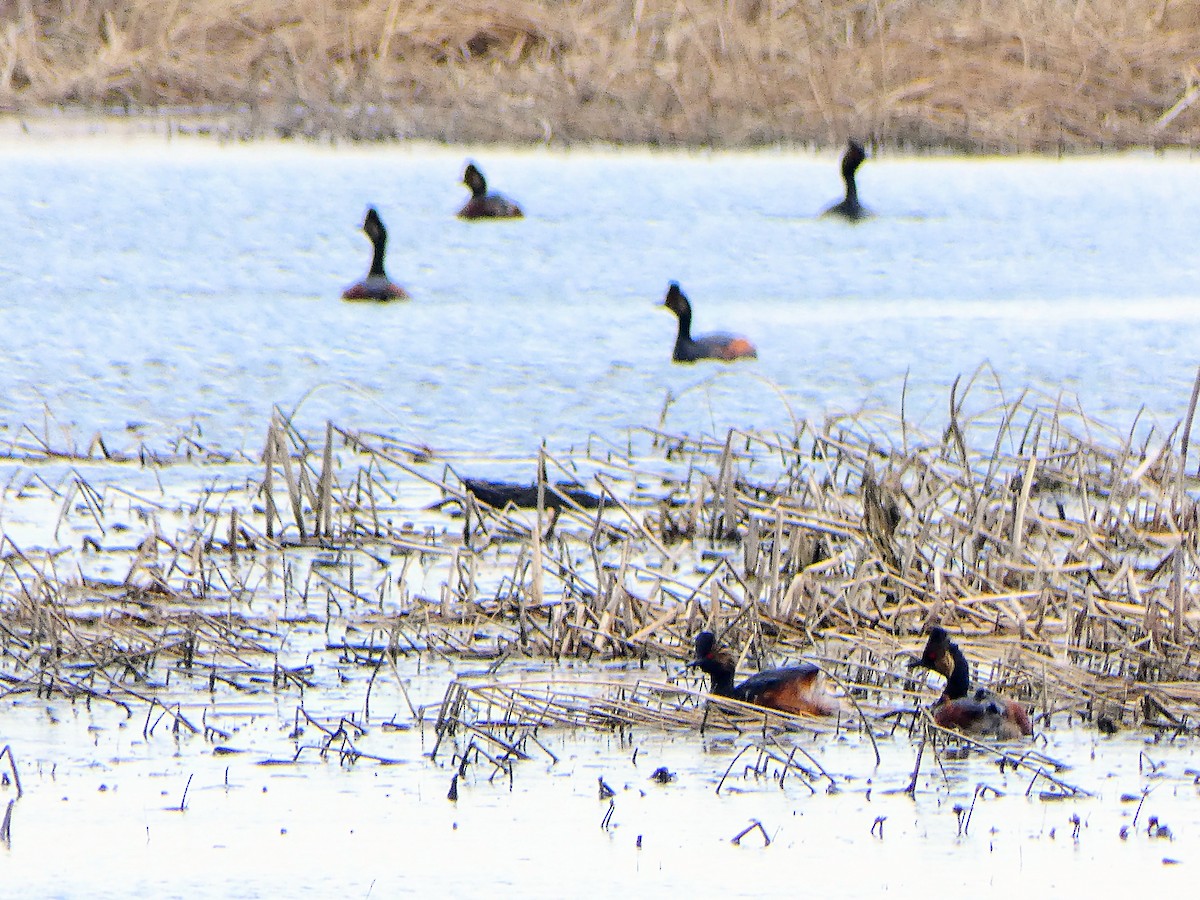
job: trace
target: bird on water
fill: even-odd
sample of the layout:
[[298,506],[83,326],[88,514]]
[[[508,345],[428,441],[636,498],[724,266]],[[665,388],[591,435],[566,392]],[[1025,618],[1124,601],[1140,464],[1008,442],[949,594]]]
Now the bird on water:
[[859,202],[856,181],[856,171],[867,156],[861,144],[851,139],[843,155],[841,163],[842,178],[845,184],[845,196],[843,200],[825,210],[823,215],[841,217],[849,221],[859,221],[870,216],[870,212]]
[[836,714],[839,708],[837,699],[826,691],[822,670],[814,664],[806,662],[791,666],[764,671],[750,677],[735,686],[736,659],[729,649],[718,646],[715,635],[710,631],[702,631],[695,638],[695,656],[687,666],[699,668],[710,676],[711,692],[714,696],[725,697],[785,712],[819,716]]
[[387,237],[387,231],[375,207],[369,207],[362,228],[373,245],[373,255],[371,265],[367,276],[344,291],[342,297],[347,300],[362,300],[385,301],[396,299],[409,299],[407,292],[388,278],[384,268],[384,259]]
[[461,182],[471,190],[472,196],[457,214],[459,218],[468,219],[493,218],[523,218],[523,212],[517,204],[502,194],[488,191],[486,179],[474,163],[468,163]]
[[678,282],[671,281],[663,305],[678,317],[678,327],[672,358],[676,362],[692,362],[703,359],[731,361],[741,358],[755,358],[757,354],[756,348],[748,339],[742,336],[722,332],[705,334],[693,337],[691,333],[692,311],[689,300],[682,292]]
[[1033,729],[1026,710],[1016,701],[1003,699],[987,688],[971,689],[969,664],[959,646],[952,641],[944,628],[936,626],[931,629],[921,658],[912,660],[909,668],[922,667],[937,672],[947,679],[943,694],[932,707],[934,721],[941,727],[958,730],[968,734],[990,736],[1006,740],[1032,735]]

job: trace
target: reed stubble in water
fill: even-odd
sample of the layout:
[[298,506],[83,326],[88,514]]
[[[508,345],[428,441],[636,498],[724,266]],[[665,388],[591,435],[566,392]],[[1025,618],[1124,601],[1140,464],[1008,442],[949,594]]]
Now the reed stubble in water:
[[[164,490],[144,521],[130,507],[132,493],[94,488],[84,476],[112,466],[122,480],[139,454],[14,439],[3,450],[12,461],[80,459],[42,489],[18,479],[4,488],[3,503],[16,522],[30,502],[54,523],[52,547],[21,546],[6,532],[0,562],[0,682],[7,692],[146,708],[144,735],[164,720],[176,731],[199,732],[186,710],[160,699],[143,684],[249,685],[265,677],[276,692],[319,684],[340,663],[365,666],[363,717],[371,718],[370,687],[384,660],[431,649],[490,661],[483,685],[452,685],[439,709],[444,722],[471,722],[470,704],[486,703],[567,725],[644,724],[723,728],[769,713],[745,704],[708,702],[700,684],[661,684],[672,665],[680,669],[698,630],[721,631],[744,672],[803,657],[820,664],[848,701],[833,728],[865,728],[869,712],[914,708],[934,686],[913,680],[900,662],[933,621],[960,633],[978,679],[1033,707],[1039,728],[1072,717],[1186,732],[1197,707],[1197,540],[1194,486],[1179,428],[1135,441],[1054,400],[987,391],[978,372],[951,392],[949,424],[936,435],[882,413],[833,416],[787,435],[736,430],[714,439],[643,428],[622,447],[598,441],[562,460],[544,450],[527,462],[547,487],[562,477],[595,482],[605,501],[593,509],[564,501],[552,529],[535,510],[490,508],[463,489],[467,460],[440,460],[426,448],[333,425],[307,438],[280,412],[264,425],[264,453],[259,460],[228,460],[240,474],[224,489],[210,483],[220,462],[206,458],[194,496]],[[622,690],[603,677],[572,677],[573,690],[604,697],[593,703],[554,688],[530,696],[489,680],[512,659],[628,660],[648,668],[648,688]],[[277,635],[276,600],[287,620],[298,610],[319,643],[309,648],[301,631]],[[189,453],[154,459],[158,476],[198,465]],[[306,660],[301,666],[271,659],[278,640]],[[361,756],[340,725],[328,731],[346,756]],[[467,533],[445,510],[474,504]],[[87,575],[97,555],[122,578]],[[330,638],[352,623],[360,638]]]
[[758,0],[679,4],[672,0],[463,0],[399,0],[393,3],[248,0],[233,7],[210,0],[85,0],[73,4],[6,2],[7,39],[0,46],[0,108],[30,111],[63,105],[93,111],[201,110],[215,115],[227,133],[326,136],[355,139],[421,138],[447,141],[592,142],[743,146],[780,142],[838,144],[849,134],[888,143],[984,150],[1087,148],[1196,143],[1200,136],[1200,89],[1194,79],[1195,47],[1200,44],[1200,4],[1195,0],[1097,0],[1087,3],[1040,0],[1018,4],[970,0],[893,4],[816,0],[779,4]]

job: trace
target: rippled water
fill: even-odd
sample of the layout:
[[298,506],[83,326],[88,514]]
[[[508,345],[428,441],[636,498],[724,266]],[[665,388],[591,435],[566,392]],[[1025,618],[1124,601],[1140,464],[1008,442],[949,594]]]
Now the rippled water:
[[[218,756],[202,736],[175,736],[160,718],[126,717],[111,706],[21,701],[5,709],[5,729],[18,753],[25,796],[15,806],[12,847],[0,852],[6,883],[27,896],[293,896],[514,893],[536,897],[713,894],[752,898],[802,892],[838,898],[881,894],[908,897],[930,890],[1072,894],[1125,888],[1149,895],[1185,896],[1200,847],[1193,741],[1157,744],[1132,735],[1108,739],[1059,725],[1039,748],[1071,765],[1057,776],[1095,796],[1050,802],[1038,796],[1048,785],[979,757],[935,763],[927,750],[915,798],[905,795],[917,749],[904,731],[880,739],[881,766],[861,737],[792,739],[833,775],[837,792],[811,791],[796,776],[778,784],[778,765],[752,775],[753,753],[734,760],[748,739],[636,729],[629,735],[542,730],[535,758],[514,764],[512,780],[477,761],[460,780],[456,803],[446,797],[458,761],[445,749],[432,764],[433,728],[395,731],[380,725],[405,703],[390,678],[381,677],[371,698],[375,717],[355,739],[357,749],[400,761],[385,767],[365,759],[350,767],[317,755],[323,735],[312,726],[296,738],[297,698],[199,697],[207,724],[230,732],[221,745],[241,752]],[[346,668],[346,689],[311,695],[304,707],[317,718],[360,709],[367,673]],[[413,684],[414,702],[438,700],[448,667],[428,660]],[[597,787],[600,777],[615,791],[611,814]],[[665,765],[676,780],[658,785],[649,775]],[[732,838],[759,821],[771,843],[756,829],[735,846]],[[1151,815],[1170,830],[1170,836],[1150,836]],[[559,671],[564,684],[584,673]],[[413,679],[414,667],[402,662],[402,676]]]
[[[258,450],[272,404],[299,409],[299,424],[380,428],[446,452],[531,452],[544,438],[554,449],[657,420],[667,392],[685,395],[666,422],[675,431],[721,431],[729,425],[790,429],[790,410],[801,419],[868,404],[898,409],[906,372],[909,414],[941,423],[951,381],[988,361],[1011,395],[1030,385],[1052,396],[1075,391],[1088,413],[1125,430],[1141,406],[1170,424],[1183,416],[1195,372],[1200,334],[1200,254],[1190,236],[1200,218],[1200,167],[1192,158],[1138,155],[1077,160],[870,159],[861,172],[861,194],[879,216],[857,227],[813,216],[840,191],[835,157],[788,153],[502,152],[420,148],[361,149],[219,145],[143,140],[37,141],[0,148],[0,211],[7,242],[0,264],[0,438],[28,424],[61,447],[102,432],[111,449],[161,444],[194,422],[207,445]],[[696,329],[740,330],[758,342],[761,357],[709,382],[718,365],[672,366],[669,359],[675,321],[659,304],[670,279],[679,279],[696,307]],[[376,204],[390,229],[389,273],[413,293],[413,302],[386,306],[341,303],[338,293],[366,271],[370,245],[358,229],[366,204]],[[523,202],[529,216],[521,222],[463,223],[452,216],[467,193],[457,182],[467,155],[475,156],[494,186]]]
[[[452,454],[527,457],[544,440],[555,450],[657,422],[669,391],[668,429],[719,434],[728,426],[791,429],[791,421],[871,404],[897,410],[907,372],[909,415],[940,426],[952,380],[988,362],[1011,397],[1029,385],[1050,397],[1077,392],[1085,411],[1126,430],[1141,408],[1168,426],[1183,415],[1200,358],[1200,254],[1191,235],[1200,216],[1200,167],[1186,156],[1040,160],[871,159],[861,172],[861,194],[879,216],[857,227],[813,216],[841,191],[833,155],[479,151],[473,154],[494,185],[524,203],[529,218],[517,223],[461,223],[452,216],[466,195],[457,182],[468,153],[440,148],[357,149],[99,140],[24,142],[0,148],[0,210],[7,243],[0,261],[0,441],[84,448],[99,431],[111,450],[166,447],[185,430],[196,443],[257,454],[275,403],[315,434],[327,418],[351,429],[375,429]],[[802,741],[839,779],[833,796],[735,773],[719,796],[714,789],[739,744],[691,734],[544,733],[555,755],[519,764],[511,784],[477,767],[464,778],[456,805],[446,801],[451,761],[429,762],[431,729],[387,730],[379,723],[407,705],[392,679],[379,679],[360,749],[404,762],[343,767],[308,752],[297,766],[261,765],[319,741],[295,736],[296,695],[179,692],[187,714],[229,732],[236,755],[214,756],[212,743],[106,706],[22,698],[5,705],[0,744],[13,746],[26,794],[15,808],[11,847],[0,853],[0,881],[33,896],[392,894],[496,891],[534,896],[816,893],[832,897],[954,889],[1046,891],[1130,886],[1180,895],[1200,837],[1193,741],[1156,745],[1140,734],[1108,740],[1058,722],[1039,747],[1073,767],[1061,776],[1097,796],[1054,804],[1027,796],[1028,778],[978,758],[927,766],[915,800],[893,792],[907,784],[916,749],[906,734],[884,740],[880,767],[858,739]],[[760,359],[728,367],[669,363],[675,320],[659,307],[669,279],[679,279],[695,304],[697,327],[743,331],[759,344]],[[415,299],[387,306],[341,303],[339,291],[365,273],[370,247],[358,228],[367,203],[376,204],[390,229],[389,272]],[[325,655],[323,672],[338,676],[304,701],[315,717],[360,711],[368,673]],[[401,671],[417,704],[439,701],[451,675],[473,665],[427,659]],[[57,544],[57,505],[39,519],[14,505],[2,523],[18,547]],[[148,468],[109,466],[95,477],[149,493],[161,473]],[[970,833],[960,836],[954,804],[969,804],[980,783],[1004,793],[978,802]],[[598,776],[617,789],[611,827],[603,828]],[[729,842],[755,819],[772,838]],[[1172,826],[1172,840],[1145,834],[1150,814]],[[0,470],[7,485],[34,476],[12,463]],[[669,786],[648,781],[659,764],[678,774]],[[254,479],[258,467],[230,468],[223,477]],[[1149,791],[1143,810],[1120,797]],[[14,790],[0,784],[0,815]]]

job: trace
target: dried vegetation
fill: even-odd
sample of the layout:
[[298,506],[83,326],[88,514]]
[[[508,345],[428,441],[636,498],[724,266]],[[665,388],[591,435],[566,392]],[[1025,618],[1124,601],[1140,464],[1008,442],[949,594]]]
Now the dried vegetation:
[[839,143],[849,134],[882,143],[978,150],[1043,150],[1196,144],[1200,134],[1200,0],[1035,0],[1018,4],[999,0],[793,0],[565,0],[329,0],[216,2],[212,0],[0,0],[0,106],[28,114],[48,107],[204,112],[232,135],[302,135],[363,139],[415,137],[449,141],[597,141],[732,146],[772,143]]
[[[428,655],[486,665],[486,674],[450,682],[436,716],[441,730],[462,728],[516,746],[497,732],[546,725],[762,728],[763,713],[736,703],[704,704],[703,685],[682,670],[698,630],[714,629],[742,653],[743,672],[803,656],[820,662],[845,699],[841,719],[804,727],[858,730],[869,737],[914,725],[938,686],[916,679],[905,664],[933,622],[950,628],[970,655],[977,679],[1030,704],[1039,728],[1079,721],[1190,732],[1200,711],[1200,590],[1196,480],[1186,469],[1191,415],[1170,434],[1119,435],[1064,404],[982,385],[979,377],[952,390],[944,429],[929,435],[902,417],[862,413],[801,425],[790,435],[733,432],[716,441],[641,428],[618,447],[598,439],[561,459],[541,454],[543,511],[482,507],[462,486],[473,460],[446,460],[423,448],[329,425],[324,435],[302,436],[280,415],[269,426],[261,459],[230,459],[185,441],[178,456],[112,452],[101,439],[78,451],[31,439],[9,443],[4,506],[10,516],[30,505],[57,515],[53,547],[21,546],[7,525],[0,557],[0,697],[34,694],[136,706],[195,731],[178,699],[189,684],[207,690],[301,693],[337,682],[337,665],[381,673],[402,657]],[[602,499],[596,510],[544,499],[560,479],[582,481]],[[162,496],[128,487],[130,467],[155,474]],[[180,501],[171,486],[182,469],[204,485]],[[564,661],[589,662],[588,677],[556,671]],[[126,471],[107,488],[92,485],[115,466]]]

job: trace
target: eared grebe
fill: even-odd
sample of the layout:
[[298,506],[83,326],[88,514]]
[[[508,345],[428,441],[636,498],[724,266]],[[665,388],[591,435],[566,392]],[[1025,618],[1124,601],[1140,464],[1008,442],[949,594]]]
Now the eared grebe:
[[710,676],[712,694],[790,713],[813,715],[831,715],[839,710],[837,699],[825,692],[823,674],[815,664],[807,663],[765,671],[750,677],[738,685],[734,685],[736,660],[728,649],[717,648],[714,634],[707,630],[697,635],[695,642],[695,657],[687,665],[698,667]]
[[678,282],[671,282],[663,305],[678,316],[678,329],[672,357],[675,362],[692,362],[702,359],[713,359],[731,361],[740,358],[753,358],[757,356],[756,348],[746,337],[725,333],[713,333],[692,337],[690,332],[692,312],[688,298],[682,293]]
[[387,236],[387,231],[375,208],[369,207],[362,228],[373,244],[373,254],[371,266],[367,277],[343,291],[343,300],[363,300],[384,301],[396,299],[407,299],[409,295],[399,286],[390,281],[384,270],[384,258]]
[[986,688],[980,688],[972,692],[970,686],[969,664],[959,647],[950,640],[945,628],[935,627],[930,630],[928,641],[920,659],[913,660],[910,666],[928,668],[943,675],[947,680],[943,694],[932,708],[934,720],[939,726],[956,729],[969,734],[993,736],[1005,740],[1031,735],[1033,730],[1030,720],[1023,706],[1015,701],[1002,699]]
[[[525,484],[470,478],[463,478],[465,489],[478,500],[500,511],[510,504],[519,508],[536,508],[538,504],[538,484]],[[563,497],[585,508],[591,509],[598,508],[601,502],[599,497],[583,488],[578,483],[560,481],[555,483],[546,483],[542,489],[542,503],[545,508],[561,508],[568,505]]]
[[461,182],[471,190],[472,196],[457,214],[461,218],[468,219],[491,218],[523,218],[523,212],[517,204],[501,194],[487,191],[487,184],[482,172],[472,163],[468,163]]
[[850,140],[841,162],[842,177],[845,183],[845,199],[825,210],[823,216],[839,216],[851,221],[858,221],[870,216],[870,212],[859,202],[855,178],[856,171],[866,157],[863,147],[856,141]]

